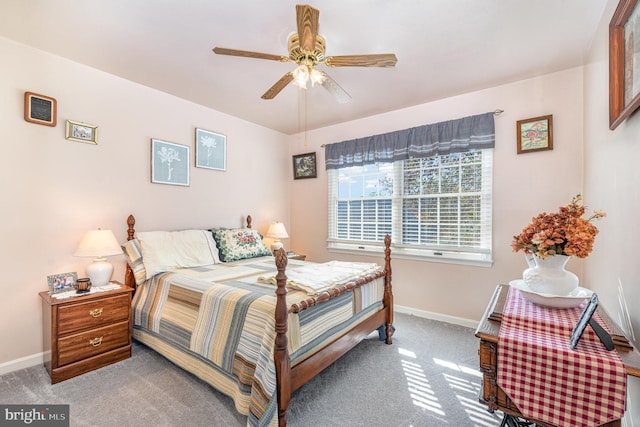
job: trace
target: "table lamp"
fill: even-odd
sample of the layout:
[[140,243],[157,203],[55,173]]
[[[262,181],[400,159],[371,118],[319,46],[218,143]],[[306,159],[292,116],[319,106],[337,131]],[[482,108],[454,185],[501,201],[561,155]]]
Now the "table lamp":
[[111,230],[91,230],[86,232],[80,242],[73,256],[80,256],[93,257],[93,262],[86,267],[86,272],[93,286],[102,286],[108,284],[113,272],[113,265],[106,261],[106,257],[116,255],[123,254],[122,249]]
[[272,242],[271,249],[273,253],[275,250],[283,248],[283,245],[280,239],[285,239],[289,237],[286,230],[284,226],[281,222],[275,222],[270,225],[266,237],[274,239],[273,244]]

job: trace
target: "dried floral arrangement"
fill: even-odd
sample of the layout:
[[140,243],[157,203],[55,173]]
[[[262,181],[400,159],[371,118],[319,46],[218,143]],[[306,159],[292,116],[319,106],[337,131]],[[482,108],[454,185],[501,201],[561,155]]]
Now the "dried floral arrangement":
[[555,255],[575,256],[579,258],[584,258],[588,256],[593,248],[595,237],[599,232],[598,228],[591,222],[606,216],[605,212],[595,210],[592,216],[584,218],[585,209],[582,203],[582,195],[576,195],[569,204],[560,207],[559,212],[555,213],[541,213],[532,219],[531,223],[526,226],[519,235],[513,237],[512,246],[514,252],[523,251],[529,255],[533,254],[542,258]]

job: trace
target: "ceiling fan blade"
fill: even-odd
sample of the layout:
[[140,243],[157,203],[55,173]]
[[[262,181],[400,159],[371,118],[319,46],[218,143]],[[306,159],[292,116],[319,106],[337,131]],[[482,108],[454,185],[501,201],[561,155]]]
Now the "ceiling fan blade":
[[340,104],[345,104],[351,100],[351,96],[340,86],[325,72],[321,72],[324,78],[322,85]]
[[315,50],[316,37],[318,33],[319,10],[307,5],[296,5],[297,26],[300,48],[304,51],[311,52]]
[[328,66],[333,67],[351,66],[372,67],[394,67],[397,62],[396,54],[370,54],[366,55],[354,55],[334,56],[326,57],[323,62]]
[[288,57],[286,57],[279,55],[268,54],[264,53],[232,49],[217,47],[213,48],[214,53],[222,55],[238,56],[242,57],[264,59],[285,62],[291,61]]
[[282,89],[288,85],[293,79],[293,75],[292,72],[288,72],[263,94],[260,98],[267,100],[272,99],[280,93]]

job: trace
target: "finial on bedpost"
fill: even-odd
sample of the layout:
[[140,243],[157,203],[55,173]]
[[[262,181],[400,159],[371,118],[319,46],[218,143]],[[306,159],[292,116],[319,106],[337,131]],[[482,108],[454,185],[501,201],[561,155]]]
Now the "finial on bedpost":
[[[135,281],[135,277],[131,267],[127,261],[125,269],[125,277],[124,279],[125,285],[131,287],[135,291],[137,286]],[[135,228],[134,230],[135,222],[135,218],[133,215],[129,215],[127,219],[127,227],[128,225],[127,234],[127,241],[133,240],[135,237]]]
[[386,317],[386,335],[385,344],[392,344],[393,322],[393,298],[391,282],[392,269],[391,268],[391,248],[390,250],[391,242],[391,237],[388,233],[384,238],[385,250],[385,278],[383,302],[387,310]]
[[135,218],[133,215],[129,215],[127,219],[128,230],[127,231],[128,236],[127,239],[129,241],[133,239],[134,239],[135,229],[134,230],[135,222]]
[[286,412],[290,401],[291,391],[290,358],[288,351],[287,330],[288,308],[286,298],[287,291],[286,288],[287,277],[285,271],[288,260],[285,252],[282,248],[275,251],[275,261],[277,269],[276,282],[277,282],[275,316],[275,330],[276,334],[275,341],[274,355],[276,371],[277,387],[278,418],[279,426],[286,426]]
[[246,221],[247,223],[247,228],[252,228],[252,219],[251,215],[247,215]]

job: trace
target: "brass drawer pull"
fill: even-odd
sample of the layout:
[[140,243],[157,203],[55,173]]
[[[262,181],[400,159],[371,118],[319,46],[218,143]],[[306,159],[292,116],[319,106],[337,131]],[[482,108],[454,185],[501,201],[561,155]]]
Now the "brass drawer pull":
[[89,315],[95,318],[100,317],[103,312],[103,308],[98,308],[100,309],[96,309],[89,311]]
[[99,345],[102,343],[103,337],[102,335],[101,337],[99,337],[92,339],[89,340],[89,344],[94,347],[100,346]]

